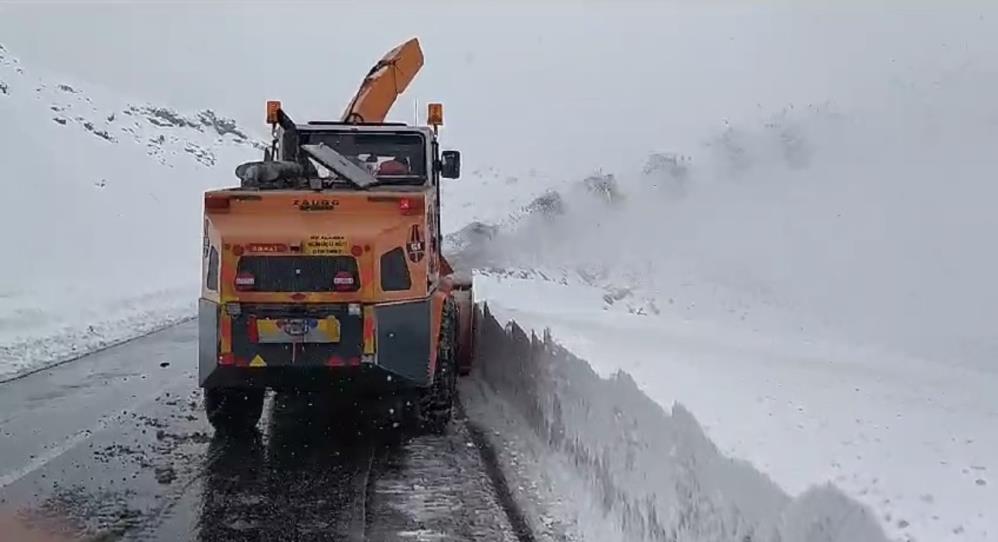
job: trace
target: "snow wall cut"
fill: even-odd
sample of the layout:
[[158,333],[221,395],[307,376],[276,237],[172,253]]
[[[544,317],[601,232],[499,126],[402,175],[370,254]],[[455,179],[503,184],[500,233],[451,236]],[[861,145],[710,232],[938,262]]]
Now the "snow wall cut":
[[628,374],[621,372],[606,380],[595,373],[587,363],[546,337],[528,334],[514,322],[502,326],[485,304],[477,309],[479,331],[474,378],[517,413],[547,450],[561,459],[595,499],[606,520],[614,522],[626,540],[644,541],[837,542],[887,541],[871,512],[829,484],[812,489],[792,498],[749,463],[722,456],[690,412],[677,403],[669,412],[647,397]]

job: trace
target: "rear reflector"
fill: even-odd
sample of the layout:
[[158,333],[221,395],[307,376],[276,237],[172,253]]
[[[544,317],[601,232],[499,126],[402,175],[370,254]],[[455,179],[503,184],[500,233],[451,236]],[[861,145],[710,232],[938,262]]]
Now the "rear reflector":
[[236,289],[240,291],[251,290],[255,287],[255,277],[249,273],[244,272],[237,275],[234,282]]
[[327,359],[326,365],[332,367],[341,367],[345,365],[344,359],[340,356],[334,354]]
[[370,355],[373,357],[376,349],[375,336],[375,312],[372,306],[368,306],[364,308],[363,327],[363,352],[365,356]]
[[289,248],[287,244],[279,243],[251,243],[246,246],[246,252],[269,253],[288,252]]

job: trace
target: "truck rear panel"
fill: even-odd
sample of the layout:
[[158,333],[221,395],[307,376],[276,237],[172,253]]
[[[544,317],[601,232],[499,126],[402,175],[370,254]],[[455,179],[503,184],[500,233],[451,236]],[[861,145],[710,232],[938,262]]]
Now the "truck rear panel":
[[431,383],[436,346],[442,293],[430,288],[430,272],[439,266],[425,246],[425,193],[322,193],[303,199],[300,192],[252,193],[221,191],[207,194],[208,198],[228,198],[226,205],[206,204],[203,287],[200,308],[200,383],[203,387],[323,384],[368,372],[372,379],[403,386],[425,386]]

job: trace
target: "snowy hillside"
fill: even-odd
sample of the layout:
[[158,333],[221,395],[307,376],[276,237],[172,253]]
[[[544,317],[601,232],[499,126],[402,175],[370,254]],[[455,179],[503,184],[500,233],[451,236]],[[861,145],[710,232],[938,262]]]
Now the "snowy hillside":
[[4,190],[0,205],[0,227],[4,232],[4,257],[0,272],[0,379],[136,335],[192,315],[198,291],[201,195],[206,188],[232,183],[232,165],[259,155],[255,137],[209,109],[190,114],[127,99],[103,89],[24,67],[13,54],[0,46],[0,149]]
[[[592,387],[605,390],[622,369],[651,400],[717,445],[726,456],[745,460],[780,487],[756,484],[765,494],[794,499],[827,482],[871,509],[892,540],[979,542],[998,538],[998,439],[998,365],[998,253],[993,248],[996,233],[998,119],[995,10],[903,10],[870,2],[870,9],[817,10],[740,7],[732,11],[664,5],[642,16],[616,6],[549,6],[534,18],[509,10],[504,24],[470,26],[448,5],[449,26],[424,7],[395,19],[381,18],[379,6],[351,17],[385,25],[375,41],[364,24],[325,34],[339,7],[302,21],[301,38],[254,49],[273,12],[194,16],[172,5],[125,22],[108,17],[94,23],[149,36],[144,47],[89,67],[116,74],[146,69],[140,83],[217,106],[234,86],[248,97],[233,105],[255,115],[258,92],[296,99],[296,111],[325,116],[335,98],[349,96],[373,56],[420,26],[431,60],[412,90],[448,104],[445,142],[465,152],[465,176],[445,185],[443,223],[457,263],[476,268],[476,293],[501,318],[538,331],[550,327],[554,338],[608,380]],[[0,50],[0,148],[7,190],[0,204],[7,254],[0,269],[0,377],[126,337],[193,313],[198,261],[200,192],[231,180],[231,166],[257,154],[252,134],[211,112],[180,113],[26,68]],[[316,56],[288,63],[304,46],[328,54],[344,71],[316,70]],[[123,42],[117,34],[82,54],[110,55]],[[94,31],[74,24],[49,29],[49,36]],[[280,74],[261,86],[256,68],[265,64]],[[654,426],[641,427],[635,442],[656,443]],[[611,441],[577,426],[594,449]],[[197,33],[212,34],[214,48],[203,57]],[[297,77],[308,69],[320,84],[302,85]],[[181,22],[159,27],[157,16]]]
[[449,236],[463,263],[477,268],[476,293],[502,317],[539,332],[549,327],[555,339],[606,377],[625,370],[645,393],[667,410],[676,402],[689,409],[724,452],[750,461],[793,495],[828,481],[875,510],[885,530],[898,540],[992,540],[996,534],[998,440],[990,429],[998,422],[998,371],[996,367],[998,306],[998,258],[990,247],[998,230],[993,150],[998,147],[998,107],[980,97],[996,93],[998,81],[986,74],[964,70],[923,87],[912,85],[865,109],[841,110],[828,106],[781,112],[760,128],[727,126],[697,149],[652,155],[638,174],[597,173],[550,191],[500,220],[483,220]]

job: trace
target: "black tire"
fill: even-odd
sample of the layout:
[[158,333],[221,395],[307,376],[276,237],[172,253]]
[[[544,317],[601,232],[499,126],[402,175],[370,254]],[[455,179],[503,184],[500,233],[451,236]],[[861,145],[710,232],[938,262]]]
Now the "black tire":
[[253,430],[261,417],[264,399],[264,389],[214,388],[205,388],[204,393],[204,408],[208,420],[217,431],[231,433],[247,432]]
[[419,413],[420,417],[419,422],[421,431],[439,434],[445,432],[449,423],[452,419],[458,373],[456,362],[457,314],[455,302],[448,298],[444,306],[438,346],[438,357],[432,386],[421,394]]

